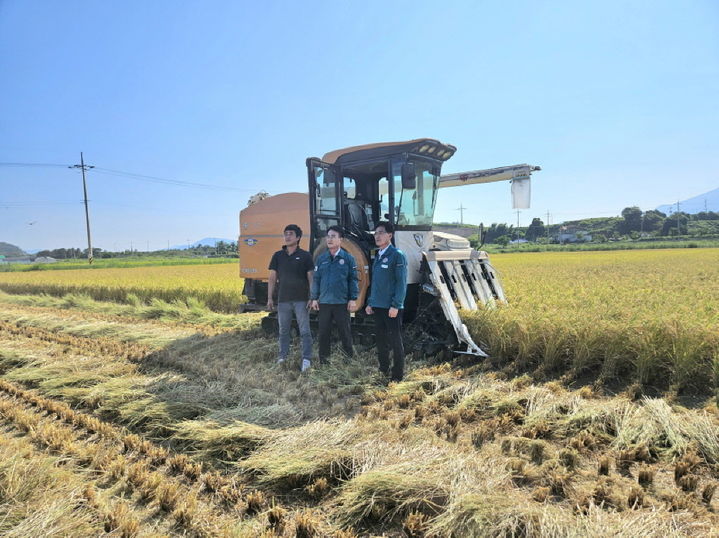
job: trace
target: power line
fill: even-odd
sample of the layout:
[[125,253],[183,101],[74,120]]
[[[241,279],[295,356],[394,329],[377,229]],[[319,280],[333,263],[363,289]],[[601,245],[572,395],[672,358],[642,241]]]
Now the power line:
[[20,163],[4,162],[0,162],[0,166],[24,167],[64,167],[69,166],[66,164],[44,163]]
[[249,189],[234,187],[215,185],[197,182],[192,182],[146,175],[103,168],[96,166],[95,171],[104,174],[123,177],[127,177],[138,180],[151,182],[155,183],[202,188],[210,190],[224,190],[248,192],[253,192],[257,189]]
[[27,207],[43,205],[74,205],[82,203],[82,201],[26,201],[4,202],[0,202],[0,207]]
[[[99,167],[95,167],[95,171],[107,175],[126,177],[138,180],[156,183],[199,188],[211,190],[223,190],[245,192],[255,192],[256,189],[250,189],[227,186],[215,185],[206,183],[185,181],[123,171],[110,169]],[[72,165],[52,163],[32,163],[10,162],[0,162],[0,166],[17,167],[23,168],[34,167],[59,167],[63,168],[67,167],[72,168],[80,166],[78,165]]]

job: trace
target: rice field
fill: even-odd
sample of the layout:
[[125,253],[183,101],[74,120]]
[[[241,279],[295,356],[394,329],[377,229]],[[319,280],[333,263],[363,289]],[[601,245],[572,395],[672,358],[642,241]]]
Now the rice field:
[[[450,362],[411,358],[406,380],[388,385],[377,375],[374,350],[360,350],[349,363],[336,351],[328,366],[300,374],[297,352],[289,364],[276,365],[276,342],[259,331],[260,314],[235,314],[208,307],[201,294],[216,291],[229,303],[240,299],[236,265],[86,271],[87,282],[72,279],[83,270],[0,275],[0,535],[13,536],[109,535],[114,536],[382,536],[401,537],[528,536],[536,537],[625,536],[713,536],[719,526],[719,409],[710,389],[716,386],[717,336],[717,249],[680,251],[493,255],[493,260],[503,278],[511,304],[465,317],[473,335],[493,352],[489,361],[460,358]],[[144,288],[146,296],[92,296],[91,290]],[[153,296],[155,290],[173,290],[173,284],[191,295]]]
[[[491,259],[502,276],[510,304],[495,311],[487,311],[465,316],[470,331],[499,364],[509,365],[517,371],[532,371],[538,374],[554,375],[560,372],[572,376],[598,371],[602,380],[625,379],[646,386],[658,385],[665,389],[670,386],[677,391],[716,389],[719,382],[719,249],[687,249],[681,250],[496,254]],[[0,273],[0,291],[15,294],[46,294],[59,297],[78,294],[100,301],[109,301],[139,306],[157,301],[180,304],[197,304],[215,312],[233,313],[244,300],[237,264],[230,264],[14,273]]]
[[46,294],[60,297],[70,294],[83,294],[100,301],[109,301],[128,304],[148,304],[155,298],[165,302],[199,300],[209,309],[219,312],[236,312],[239,305],[246,300],[242,295],[242,281],[237,263],[224,263],[207,265],[155,266],[121,268],[93,269],[77,269],[70,271],[33,271],[0,273],[0,291],[17,294]]
[[677,251],[673,250],[527,254],[523,255],[493,255],[493,261],[503,278],[510,304],[497,310],[467,315],[466,320],[471,332],[490,352],[499,363],[512,365],[517,371],[530,369],[548,374],[561,372],[571,376],[598,370],[602,379],[619,378],[664,388],[670,385],[678,391],[714,390],[719,384],[719,249]]
[[54,270],[124,268],[147,266],[203,265],[237,262],[237,259],[227,258],[180,257],[144,256],[129,256],[120,258],[95,258],[91,266],[86,259],[62,259],[52,263],[12,264],[0,264],[0,272],[52,271]]

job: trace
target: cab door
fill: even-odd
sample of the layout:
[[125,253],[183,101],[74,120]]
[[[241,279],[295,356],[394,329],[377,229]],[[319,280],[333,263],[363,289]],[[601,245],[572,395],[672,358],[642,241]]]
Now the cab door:
[[341,179],[336,172],[335,167],[318,159],[312,158],[307,160],[310,206],[311,236],[310,240],[311,252],[315,250],[318,242],[325,237],[330,226],[340,225],[342,221],[341,184]]

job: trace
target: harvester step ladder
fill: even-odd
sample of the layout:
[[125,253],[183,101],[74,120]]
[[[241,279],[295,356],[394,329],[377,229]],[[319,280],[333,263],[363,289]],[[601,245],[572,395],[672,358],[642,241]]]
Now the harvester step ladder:
[[505,300],[501,284],[485,253],[471,249],[461,250],[435,251],[423,252],[429,271],[429,277],[433,287],[433,293],[437,295],[446,318],[452,325],[459,342],[468,345],[465,353],[486,357],[487,355],[472,339],[466,326],[462,321],[457,307],[470,311],[476,311],[479,303],[491,308],[495,306],[497,300]]

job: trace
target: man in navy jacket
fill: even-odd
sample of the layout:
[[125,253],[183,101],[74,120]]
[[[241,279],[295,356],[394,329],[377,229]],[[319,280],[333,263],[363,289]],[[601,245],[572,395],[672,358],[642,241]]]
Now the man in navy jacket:
[[391,377],[392,381],[400,381],[404,374],[404,351],[401,330],[401,326],[407,281],[407,261],[404,253],[390,244],[395,230],[390,222],[379,222],[375,228],[374,240],[379,250],[376,255],[372,271],[371,290],[366,309],[368,315],[374,314],[379,365],[380,371],[390,377],[390,368],[389,351],[392,350],[393,358]]
[[318,318],[319,332],[319,358],[321,364],[327,364],[330,352],[330,337],[333,320],[337,328],[345,354],[349,357],[353,356],[350,313],[357,310],[358,284],[357,268],[355,258],[341,247],[341,239],[344,235],[342,227],[332,225],[328,230],[326,237],[328,250],[321,254],[317,259],[312,283],[311,300],[311,307],[315,310],[319,310]]

